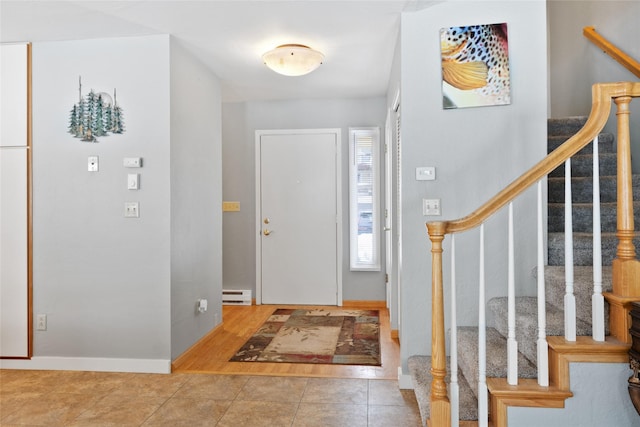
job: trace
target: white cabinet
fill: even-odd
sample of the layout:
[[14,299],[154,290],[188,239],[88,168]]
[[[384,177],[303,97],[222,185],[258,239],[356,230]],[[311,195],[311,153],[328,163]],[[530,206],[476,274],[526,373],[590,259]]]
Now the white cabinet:
[[30,237],[30,189],[29,174],[30,170],[29,111],[29,69],[28,60],[31,48],[26,44],[3,45],[0,46],[1,62],[0,147],[0,357],[30,357],[31,332],[30,327]]

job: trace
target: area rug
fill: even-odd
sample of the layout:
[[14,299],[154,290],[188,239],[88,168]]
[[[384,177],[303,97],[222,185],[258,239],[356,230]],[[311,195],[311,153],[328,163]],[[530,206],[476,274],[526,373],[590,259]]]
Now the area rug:
[[358,365],[381,365],[379,337],[379,310],[277,309],[258,330],[237,352],[229,361],[256,362],[271,362]]

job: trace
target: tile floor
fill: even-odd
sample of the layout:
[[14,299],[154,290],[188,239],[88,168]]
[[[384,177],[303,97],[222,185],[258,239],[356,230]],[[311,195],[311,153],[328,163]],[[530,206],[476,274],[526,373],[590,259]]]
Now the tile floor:
[[36,371],[0,370],[0,425],[4,427],[25,426],[232,426],[357,427],[392,426],[421,427],[419,410],[412,390],[399,390],[396,380],[340,379],[173,373],[169,375],[62,371]]

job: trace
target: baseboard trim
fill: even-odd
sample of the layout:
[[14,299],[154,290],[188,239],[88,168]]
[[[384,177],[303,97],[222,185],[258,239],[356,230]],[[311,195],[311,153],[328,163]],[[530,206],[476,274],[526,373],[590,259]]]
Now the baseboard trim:
[[409,375],[403,374],[402,367],[398,367],[398,381],[399,389],[409,389],[413,391],[414,387],[411,375]]
[[87,358],[65,357],[34,357],[29,360],[24,360],[4,359],[0,360],[0,369],[6,369],[29,370],[58,370],[81,371],[116,372],[143,373],[150,373],[167,374],[171,373],[171,361],[162,359],[132,359],[110,358]]
[[386,308],[386,301],[368,300],[343,300],[342,306],[345,307],[370,308]]

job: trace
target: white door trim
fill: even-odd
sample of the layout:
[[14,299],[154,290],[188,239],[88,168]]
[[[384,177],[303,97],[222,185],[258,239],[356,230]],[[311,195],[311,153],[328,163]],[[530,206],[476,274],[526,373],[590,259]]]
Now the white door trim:
[[330,128],[328,129],[295,129],[273,130],[255,130],[255,242],[256,264],[256,304],[262,304],[262,283],[261,234],[262,230],[261,199],[261,146],[260,142],[263,135],[328,134],[333,134],[336,138],[336,205],[337,215],[336,220],[337,228],[336,245],[336,261],[337,305],[342,307],[343,301],[342,279],[343,263],[343,237],[344,231],[343,227],[342,188],[342,155],[343,149],[341,139],[341,128]]

